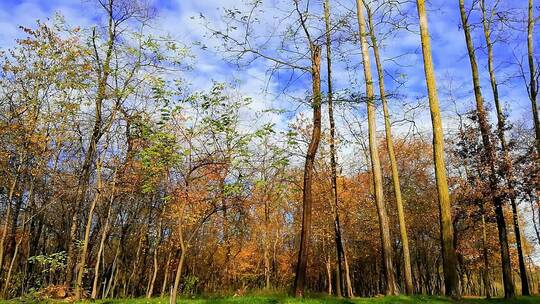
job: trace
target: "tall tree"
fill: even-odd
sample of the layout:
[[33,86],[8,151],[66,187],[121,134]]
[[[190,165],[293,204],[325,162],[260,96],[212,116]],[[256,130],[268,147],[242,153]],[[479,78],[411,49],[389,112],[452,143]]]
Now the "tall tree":
[[373,20],[373,13],[368,4],[363,0],[365,5],[368,19],[369,31],[377,70],[379,90],[383,111],[385,126],[386,143],[392,174],[392,180],[396,201],[402,246],[403,246],[404,271],[405,275],[405,290],[408,295],[413,294],[413,287],[411,261],[405,216],[403,205],[400,182],[396,158],[394,148],[390,117],[387,99],[384,82],[384,72],[379,52],[379,44],[375,32]]
[[331,176],[331,184],[332,188],[331,197],[332,210],[334,214],[334,227],[337,261],[336,295],[340,296],[343,295],[351,296],[348,292],[351,288],[347,287],[347,293],[345,293],[345,282],[344,263],[344,252],[339,214],[339,204],[337,182],[337,166],[335,142],[335,130],[334,109],[332,80],[331,37],[330,8],[329,0],[325,0],[324,4],[326,47],[327,77],[327,90],[328,112],[330,127],[330,154]]
[[476,105],[476,113],[482,139],[486,162],[489,169],[489,173],[490,189],[493,196],[493,201],[495,209],[497,225],[499,233],[499,237],[503,275],[505,298],[513,298],[515,294],[514,286],[512,278],[509,249],[503,207],[504,202],[498,184],[498,179],[496,169],[495,151],[490,137],[491,133],[486,111],[485,110],[483,98],[481,90],[478,69],[475,52],[470,32],[467,13],[464,4],[464,0],[459,0],[459,5],[461,20],[466,42],[471,69]]
[[357,18],[359,26],[359,37],[362,53],[363,66],[366,90],[368,121],[369,142],[370,160],[373,177],[375,200],[378,212],[383,259],[383,267],[386,280],[386,294],[390,295],[394,295],[399,293],[395,277],[394,268],[392,258],[392,248],[389,227],[389,221],[386,209],[382,184],[382,174],[380,161],[378,153],[378,145],[376,133],[375,102],[371,69],[368,47],[366,28],[363,11],[363,5],[361,0],[357,0]]
[[442,124],[433,64],[426,9],[424,0],[417,0],[416,3],[419,17],[420,33],[424,65],[424,69],[428,94],[433,132],[433,152],[435,167],[435,173],[439,203],[441,238],[445,287],[445,294],[453,298],[459,299],[461,295],[457,270],[457,261],[456,252],[454,244],[454,231],[452,219],[451,201],[450,200],[444,156],[444,141]]
[[503,173],[506,184],[506,188],[503,194],[509,198],[511,204],[513,216],[513,223],[517,249],[522,291],[522,295],[530,295],[529,285],[522,245],[522,235],[520,227],[515,191],[515,186],[513,172],[513,166],[508,145],[505,134],[505,130],[507,129],[505,116],[499,97],[498,84],[495,72],[493,53],[493,43],[491,38],[493,18],[496,13],[496,2],[488,15],[485,0],[481,0],[480,7],[482,14],[482,21],[484,36],[486,42],[487,52],[488,69],[493,98],[495,104],[497,120],[497,133],[502,151],[502,167],[499,171]]

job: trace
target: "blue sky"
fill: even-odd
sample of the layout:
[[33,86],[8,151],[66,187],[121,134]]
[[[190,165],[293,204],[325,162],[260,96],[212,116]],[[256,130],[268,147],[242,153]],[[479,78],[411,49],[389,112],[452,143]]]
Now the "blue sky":
[[[270,64],[261,60],[240,71],[224,61],[220,53],[212,47],[217,43],[204,38],[206,31],[198,17],[200,13],[204,14],[209,22],[219,27],[223,7],[243,7],[244,0],[151,0],[152,5],[157,9],[158,15],[152,26],[156,31],[170,34],[175,38],[188,44],[199,40],[210,46],[206,51],[194,46],[192,50],[197,57],[196,65],[187,77],[195,89],[209,87],[210,80],[236,82],[244,94],[256,97],[254,107],[258,110],[271,107],[285,108],[292,111],[281,117],[272,117],[273,121],[285,127],[288,121],[298,113],[307,109],[298,108],[280,93],[283,84],[280,79],[268,79],[267,71]],[[432,46],[443,111],[451,117],[454,106],[446,94],[451,86],[462,111],[472,105],[470,70],[462,31],[459,27],[458,1],[432,0],[428,6],[429,22],[432,38]],[[17,25],[33,26],[37,19],[44,20],[60,11],[70,25],[90,26],[98,21],[96,8],[92,1],[80,0],[2,0],[0,4],[0,45],[4,48],[14,45],[14,38],[23,35]],[[402,31],[394,38],[383,42],[382,53],[385,69],[389,75],[406,74],[407,83],[397,91],[402,98],[392,104],[397,120],[403,104],[426,96],[418,34],[410,31]],[[525,36],[513,30],[510,43],[499,43],[495,49],[499,80],[506,82],[501,88],[501,96],[513,120],[530,120],[530,107],[522,80],[510,77],[517,73],[515,62],[524,57]],[[362,70],[347,70],[346,65],[335,60],[334,81],[337,89],[356,87],[361,92]],[[261,17],[271,21],[273,17],[282,14],[276,7],[288,5],[288,0],[266,0],[264,4],[266,11]],[[491,101],[491,93],[487,76],[484,50],[478,50],[484,95],[489,105]],[[355,0],[338,0],[330,2],[336,14],[355,7]],[[291,87],[292,95],[301,95],[310,89],[307,81],[300,81]],[[354,45],[349,47],[350,51],[349,62],[358,68],[360,56]],[[410,12],[411,30],[416,31],[416,12],[413,4],[404,9]],[[519,13],[523,13],[527,2],[523,0],[512,3]],[[477,48],[482,45],[481,28],[477,28],[475,40]],[[386,76],[386,86],[391,90],[397,87],[391,76]],[[387,59],[407,53],[396,63]],[[429,127],[422,119],[420,128]],[[423,117],[428,113],[424,110],[417,114]],[[451,121],[447,120],[448,127],[452,128]],[[516,41],[523,41],[520,48]],[[321,1],[312,1],[316,5]]]

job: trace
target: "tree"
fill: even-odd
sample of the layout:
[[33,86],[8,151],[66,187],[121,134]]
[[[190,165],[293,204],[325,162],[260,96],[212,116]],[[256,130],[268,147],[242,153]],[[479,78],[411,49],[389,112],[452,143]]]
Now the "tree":
[[396,200],[400,230],[401,240],[403,248],[403,252],[405,279],[405,290],[408,295],[414,294],[413,293],[412,271],[408,237],[400,185],[398,169],[394,149],[390,118],[386,93],[384,83],[384,74],[379,52],[379,43],[376,36],[374,27],[372,11],[367,3],[363,0],[367,13],[370,37],[377,69],[378,81],[381,103],[382,103],[385,126],[385,130],[387,150],[391,166],[393,188]]
[[490,136],[491,132],[483,102],[474,48],[468,23],[468,19],[463,0],[459,0],[459,4],[461,16],[461,20],[466,42],[471,69],[476,105],[476,113],[483,143],[485,156],[489,172],[490,187],[493,195],[493,201],[495,209],[498,229],[499,233],[499,237],[505,294],[505,298],[511,298],[515,297],[515,292],[512,278],[506,226],[503,209],[503,202],[501,194],[499,191],[495,162],[495,153]]
[[344,272],[344,258],[345,252],[343,246],[340,220],[339,217],[339,204],[337,184],[337,165],[335,143],[335,123],[333,109],[334,104],[333,101],[332,76],[331,51],[331,35],[330,12],[329,0],[324,1],[325,18],[326,50],[327,72],[327,85],[328,113],[330,128],[330,151],[331,177],[332,193],[331,198],[332,202],[331,207],[334,214],[334,229],[337,260],[337,267],[336,294],[339,296],[345,294],[349,297],[352,297],[350,284],[350,280],[347,273],[347,292],[345,293],[345,286],[344,282],[346,274]]
[[505,130],[507,129],[505,115],[502,109],[501,101],[499,100],[498,83],[495,74],[493,52],[493,44],[491,38],[491,27],[496,9],[496,4],[490,11],[489,18],[487,15],[487,9],[484,0],[480,1],[480,8],[482,12],[482,21],[484,36],[486,43],[487,50],[488,70],[490,78],[490,82],[497,115],[497,133],[502,151],[502,156],[501,167],[499,171],[503,172],[504,178],[507,185],[505,191],[502,195],[506,196],[510,201],[512,209],[514,232],[516,240],[516,245],[518,253],[518,259],[522,290],[522,295],[530,295],[529,285],[522,246],[522,232],[521,234],[517,208],[515,190],[515,185],[513,173],[513,166],[508,145],[505,134]]
[[416,1],[419,18],[421,40],[425,75],[429,101],[433,132],[433,152],[435,167],[435,172],[439,204],[441,236],[441,243],[445,284],[445,292],[447,296],[459,299],[461,296],[457,271],[457,259],[454,244],[454,233],[452,223],[452,217],[451,204],[448,187],[444,155],[444,142],[442,124],[434,72],[426,11],[424,0],[418,0]]
[[386,209],[382,184],[382,176],[377,143],[375,113],[375,100],[373,90],[373,84],[369,54],[366,36],[365,22],[363,12],[363,5],[360,0],[357,0],[357,17],[359,25],[359,38],[361,46],[366,90],[367,105],[369,140],[369,146],[371,166],[373,177],[375,201],[377,206],[382,247],[383,249],[383,267],[386,279],[386,295],[393,295],[398,294],[398,290],[395,278],[392,257],[392,249],[389,228],[389,221]]

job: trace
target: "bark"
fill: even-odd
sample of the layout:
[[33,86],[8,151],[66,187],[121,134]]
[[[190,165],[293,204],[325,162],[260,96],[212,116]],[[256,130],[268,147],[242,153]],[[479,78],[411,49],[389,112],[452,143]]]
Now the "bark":
[[164,297],[166,290],[167,285],[168,283],[169,269],[172,252],[169,252],[165,266],[165,272],[163,281],[162,286],[161,293],[160,297]]
[[98,291],[98,286],[100,266],[101,259],[104,249],[105,240],[106,240],[109,229],[111,213],[112,213],[113,202],[115,193],[116,185],[116,175],[117,171],[115,170],[113,181],[112,191],[107,212],[107,216],[105,220],[105,224],[103,230],[100,241],[100,243],[96,258],[96,263],[94,269],[94,278],[92,288],[91,298],[96,299]]
[[311,106],[313,110],[313,125],[311,137],[306,155],[304,170],[303,189],[303,202],[302,225],[300,239],[300,245],[296,270],[296,274],[293,289],[296,297],[303,297],[305,282],[308,254],[311,238],[312,196],[312,180],[315,157],[318,149],[321,135],[321,97],[320,72],[321,50],[320,46],[312,44],[310,45],[311,53],[311,64],[312,62],[311,72],[313,91]]
[[486,229],[485,216],[484,214],[485,210],[481,210],[483,211],[482,218],[482,239],[483,263],[484,261],[483,270],[483,278],[485,293],[486,298],[489,299],[491,298],[491,294],[490,290],[491,282],[489,271],[489,254],[487,244],[487,236]]
[[331,175],[331,184],[332,188],[331,195],[331,205],[334,216],[334,229],[337,261],[336,280],[336,292],[337,296],[341,296],[344,289],[344,282],[343,262],[344,252],[339,214],[339,206],[337,182],[337,166],[335,142],[335,124],[333,110],[333,99],[332,76],[331,49],[331,38],[330,13],[329,0],[325,0],[324,5],[325,16],[326,46],[327,75],[328,93],[328,111],[330,127],[330,153]]
[[403,205],[397,162],[394,150],[394,146],[389,112],[384,83],[384,74],[382,64],[380,59],[378,43],[374,30],[374,26],[372,20],[372,12],[366,4],[369,26],[369,32],[371,39],[377,71],[378,77],[380,96],[383,110],[385,125],[385,130],[387,149],[391,167],[394,192],[395,193],[401,239],[403,248],[405,282],[406,295],[413,295],[413,290],[412,271],[410,257],[409,244],[406,225],[405,215]]
[[438,196],[440,217],[441,241],[445,287],[445,291],[446,295],[456,299],[461,298],[457,268],[457,259],[454,244],[454,231],[452,221],[451,201],[450,200],[444,156],[444,143],[443,130],[434,71],[427,18],[425,6],[425,0],[416,0],[419,18],[420,32],[425,74],[433,132],[433,151],[435,167],[435,173]]
[[101,197],[102,187],[102,161],[100,160],[97,166],[97,190],[94,199],[93,199],[89,210],[87,222],[86,224],[84,237],[81,250],[80,259],[78,267],[75,294],[75,299],[81,299],[83,291],[82,282],[83,278],[84,270],[86,263],[87,252],[90,234],[90,230],[92,225],[93,215],[95,208]]
[[459,5],[462,25],[465,37],[471,69],[476,105],[476,110],[485,154],[485,158],[489,167],[489,173],[490,189],[494,196],[493,201],[495,208],[498,229],[501,254],[501,259],[503,274],[503,279],[505,294],[505,298],[511,298],[515,297],[515,293],[511,270],[510,259],[506,229],[506,225],[502,206],[503,202],[502,194],[499,188],[497,178],[498,180],[495,164],[495,153],[490,136],[491,132],[483,102],[474,48],[468,23],[468,19],[463,0],[459,0]]
[[366,36],[366,28],[361,0],[357,0],[357,15],[359,26],[359,35],[362,53],[364,72],[366,87],[367,106],[370,159],[373,176],[375,199],[379,220],[379,225],[382,245],[383,271],[386,281],[386,288],[385,293],[388,295],[397,295],[399,292],[396,282],[392,258],[392,248],[389,227],[389,221],[386,209],[382,185],[382,173],[380,161],[378,153],[378,145],[376,133],[375,103],[373,89],[373,84],[368,47]]
[[537,77],[535,69],[534,54],[533,38],[534,30],[534,26],[535,20],[533,14],[533,0],[528,0],[528,15],[527,38],[527,54],[529,70],[529,97],[531,102],[533,117],[535,131],[536,143],[537,157],[540,157],[540,124],[538,111],[537,96],[538,92]]
[[[176,300],[182,272],[186,251],[186,245],[184,240],[183,227],[183,222],[178,226],[179,232],[179,240],[181,252],[180,259],[177,268],[175,276],[174,284],[171,292],[170,299],[170,303],[176,303]],[[187,202],[183,200],[180,207],[180,214],[179,216],[182,221],[183,217],[186,205]],[[186,194],[186,200],[188,196]]]

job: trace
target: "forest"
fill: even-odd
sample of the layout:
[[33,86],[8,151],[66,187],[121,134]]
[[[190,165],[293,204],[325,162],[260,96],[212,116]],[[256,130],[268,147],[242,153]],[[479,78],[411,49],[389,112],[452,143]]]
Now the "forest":
[[540,303],[540,128],[538,94],[540,89],[539,2],[531,0],[177,0],[94,0],[8,1],[0,4],[3,32],[0,41],[0,303],[73,302],[122,303],[274,303],[400,303],[492,303]]

